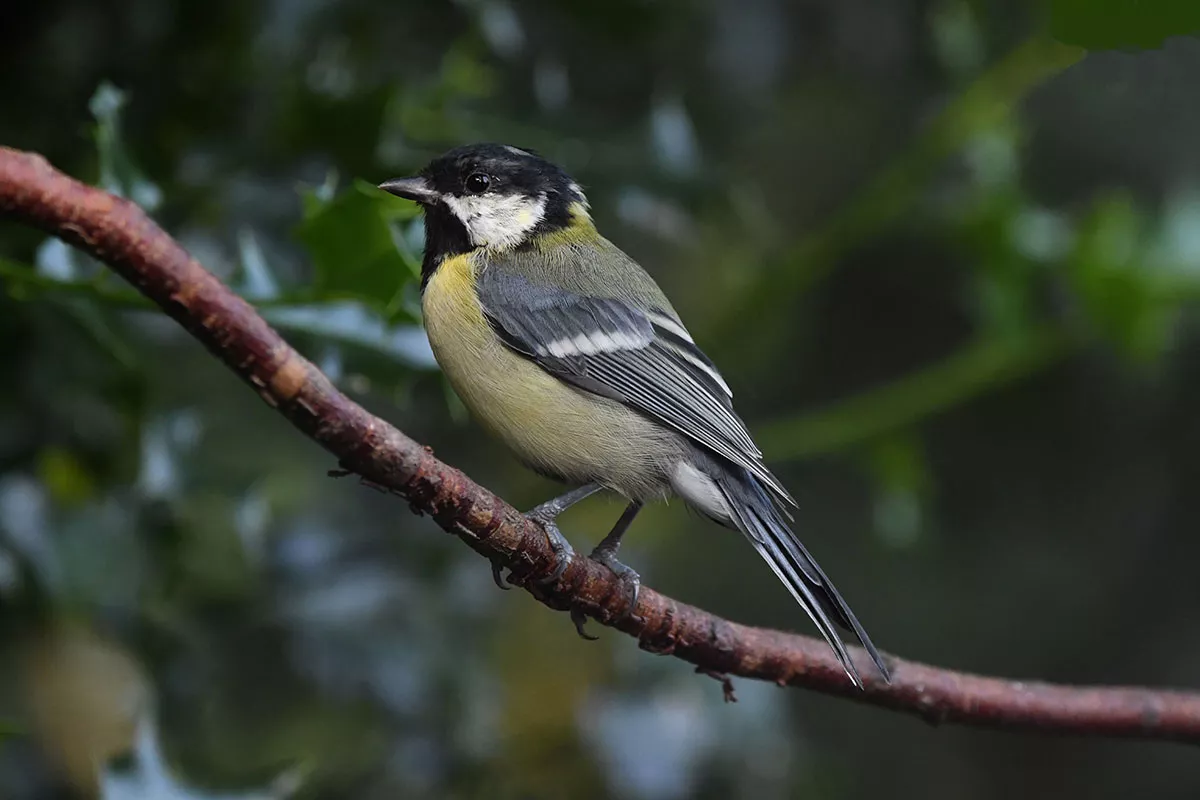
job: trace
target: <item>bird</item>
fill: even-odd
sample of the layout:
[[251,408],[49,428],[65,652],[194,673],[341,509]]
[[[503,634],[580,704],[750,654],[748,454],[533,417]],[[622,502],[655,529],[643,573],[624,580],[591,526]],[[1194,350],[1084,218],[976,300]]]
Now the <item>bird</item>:
[[811,619],[855,687],[864,686],[838,628],[855,635],[886,682],[891,682],[888,667],[845,600],[791,529],[793,498],[765,464],[763,456],[732,404],[732,390],[711,359],[701,350],[660,287],[640,265],[597,231],[582,186],[562,168],[530,149],[495,142],[458,146],[437,157],[415,175],[383,181],[380,190],[417,203],[423,211],[425,239],[421,271],[421,309],[428,340],[443,374],[475,420],[499,439],[530,469],[573,488],[527,512],[544,529],[558,561],[552,579],[559,577],[574,552],[555,521],[564,510],[602,490],[614,491],[629,503],[614,526],[590,554],[627,586],[634,609],[640,582],[637,572],[616,559],[622,538],[645,503],[677,496],[707,519],[741,532]]

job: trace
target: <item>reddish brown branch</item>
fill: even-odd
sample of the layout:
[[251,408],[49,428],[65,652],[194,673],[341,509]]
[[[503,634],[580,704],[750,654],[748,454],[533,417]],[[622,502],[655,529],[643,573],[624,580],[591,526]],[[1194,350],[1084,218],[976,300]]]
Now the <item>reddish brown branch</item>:
[[[296,427],[335,456],[343,468],[406,498],[416,514],[426,513],[481,554],[511,569],[519,582],[546,575],[555,562],[544,533],[498,497],[432,456],[428,450],[340,393],[321,372],[294,350],[247,304],[202,267],[135,205],[62,175],[39,156],[0,147],[0,214],[56,235],[108,264],[201,341]],[[824,643],[807,637],[738,625],[644,587],[635,613],[614,626],[637,639],[643,649],[684,659],[709,675],[751,678],[804,687],[919,716],[929,721],[1117,737],[1138,737],[1200,742],[1200,695],[1138,688],[1076,687],[1004,680],[960,673],[889,657],[894,679],[890,686],[881,682],[858,649],[853,652],[867,685],[863,693],[853,688]],[[554,587],[527,587],[540,601],[555,609],[577,608],[602,622],[622,618],[626,597],[608,569],[578,555]]]

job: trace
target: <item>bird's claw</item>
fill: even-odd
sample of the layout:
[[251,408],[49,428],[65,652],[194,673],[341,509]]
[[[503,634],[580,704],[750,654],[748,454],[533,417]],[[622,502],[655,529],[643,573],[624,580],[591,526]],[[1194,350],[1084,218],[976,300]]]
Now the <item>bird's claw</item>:
[[[536,509],[525,516],[542,526],[556,558],[556,566],[549,575],[536,582],[543,585],[553,584],[559,580],[569,565],[575,550],[558,528],[553,517],[540,515]],[[585,629],[587,618],[583,611],[571,607],[570,616],[580,638],[591,641],[597,640],[599,637],[589,634]]]
[[640,576],[636,571],[619,561],[613,552],[607,548],[597,547],[589,557],[608,568],[623,586],[627,596],[627,604],[625,612],[615,621],[622,621],[632,615],[636,609],[641,586]]
[[513,585],[506,581],[502,574],[503,565],[497,560],[491,560],[492,577],[495,583],[501,590],[507,591],[513,588]]
[[570,618],[574,625],[579,636],[583,639],[590,641],[597,641],[599,637],[588,633],[585,628],[587,622],[587,618],[583,611],[577,608],[571,608],[570,613]]
[[556,564],[552,572],[547,576],[538,580],[537,583],[545,585],[556,583],[562,576],[569,565],[574,555],[574,549],[558,528],[553,518],[540,515],[535,511],[525,515],[530,519],[540,525],[545,533],[556,560]]
[[[627,593],[627,606],[623,614],[613,621],[618,622],[625,620],[635,612],[640,589],[640,576],[636,571],[617,560],[614,553],[607,549],[598,547],[589,555],[592,559],[605,566],[612,571]],[[585,640],[594,641],[600,638],[587,632],[585,628],[587,617],[582,610],[573,607],[570,611],[570,615],[579,636]]]

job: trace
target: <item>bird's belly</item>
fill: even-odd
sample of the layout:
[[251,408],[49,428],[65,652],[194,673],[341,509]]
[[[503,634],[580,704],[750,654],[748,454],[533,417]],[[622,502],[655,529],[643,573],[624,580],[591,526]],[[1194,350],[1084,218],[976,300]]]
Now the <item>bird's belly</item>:
[[522,461],[537,470],[570,483],[598,481],[632,498],[648,499],[665,494],[682,445],[677,435],[617,402],[569,386],[503,345],[484,318],[471,278],[469,257],[448,258],[428,282],[423,295],[423,312],[431,347],[445,375],[474,418],[508,445]]

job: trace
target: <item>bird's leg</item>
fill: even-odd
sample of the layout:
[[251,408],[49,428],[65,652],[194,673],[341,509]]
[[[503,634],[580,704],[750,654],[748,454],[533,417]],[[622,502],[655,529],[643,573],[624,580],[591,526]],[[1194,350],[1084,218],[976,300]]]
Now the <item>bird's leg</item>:
[[641,501],[632,501],[627,507],[610,532],[593,550],[590,555],[592,559],[608,567],[625,586],[628,596],[628,609],[625,616],[632,613],[636,607],[640,586],[640,577],[636,571],[617,560],[616,555],[621,543],[622,538],[643,506]]
[[[608,568],[624,586],[628,595],[628,604],[626,613],[620,618],[623,619],[634,612],[640,588],[640,577],[636,571],[617,560],[616,555],[623,536],[642,507],[642,501],[632,501],[627,507],[610,532],[591,552],[590,557]],[[599,638],[591,635],[585,630],[586,616],[579,608],[571,608],[571,618],[580,637],[589,640]]]
[[555,554],[557,564],[552,574],[539,582],[552,583],[558,580],[566,569],[574,552],[570,544],[557,527],[556,518],[567,509],[573,505],[600,491],[602,487],[596,483],[588,483],[539,505],[524,515],[540,525],[546,534],[550,545]]

